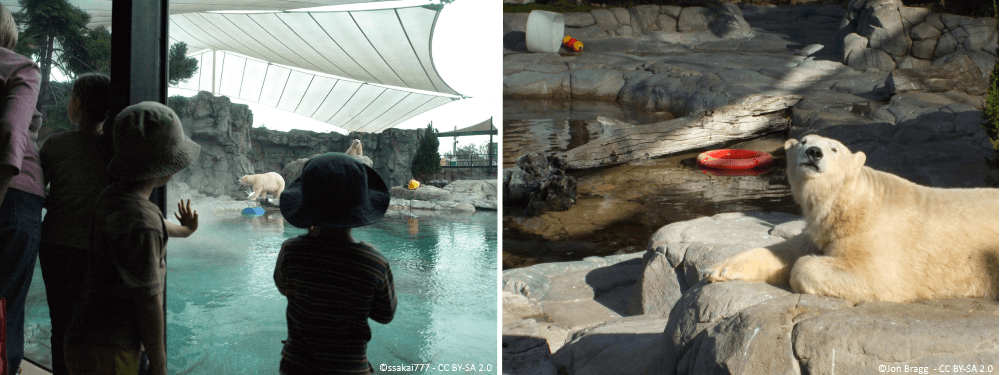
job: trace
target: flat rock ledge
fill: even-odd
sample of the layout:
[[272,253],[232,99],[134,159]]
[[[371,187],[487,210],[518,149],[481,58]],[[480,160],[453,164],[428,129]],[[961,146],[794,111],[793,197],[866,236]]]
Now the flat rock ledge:
[[413,190],[400,186],[390,187],[390,210],[398,211],[419,210],[427,210],[461,212],[472,212],[478,209],[497,210],[497,180],[457,180],[442,188],[428,185],[423,185]]
[[953,366],[975,366],[979,372],[998,372],[998,301],[978,299],[933,300],[906,304],[877,302],[857,304],[835,298],[791,293],[787,286],[780,287],[761,283],[732,282],[709,284],[701,279],[705,269],[716,262],[744,250],[774,244],[802,232],[805,223],[798,216],[781,213],[746,212],[722,214],[666,225],[653,235],[646,252],[591,258],[580,261],[543,264],[503,271],[503,373],[510,374],[825,374],[844,373],[911,372],[954,371]]

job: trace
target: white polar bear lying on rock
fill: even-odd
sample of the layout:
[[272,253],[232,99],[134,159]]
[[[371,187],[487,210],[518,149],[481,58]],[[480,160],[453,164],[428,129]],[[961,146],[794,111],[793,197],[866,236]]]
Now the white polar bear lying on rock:
[[252,195],[247,199],[254,200],[260,197],[266,198],[267,193],[270,193],[274,199],[279,198],[285,186],[285,182],[279,173],[269,172],[268,173],[242,176],[239,180],[240,184],[251,187]]
[[971,297],[998,298],[998,211],[999,189],[945,189],[920,186],[896,176],[864,167],[865,153],[852,153],[840,142],[814,135],[803,137],[801,144],[793,139],[786,141],[787,174],[795,200],[802,207],[806,225],[803,233],[785,242],[735,255],[709,268],[707,279],[713,282],[734,280],[763,281],[774,284],[790,284],[794,292],[832,296],[855,302],[868,301],[906,301]]

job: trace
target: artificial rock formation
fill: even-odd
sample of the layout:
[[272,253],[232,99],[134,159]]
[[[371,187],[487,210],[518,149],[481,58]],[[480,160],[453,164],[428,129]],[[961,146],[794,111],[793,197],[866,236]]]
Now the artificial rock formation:
[[343,135],[334,132],[328,133],[317,133],[308,131],[294,130],[287,132],[256,128],[251,130],[251,136],[253,147],[248,156],[256,170],[283,172],[291,176],[295,174],[292,169],[285,170],[287,166],[300,159],[328,152],[342,152],[348,149],[354,139],[360,139],[364,149],[364,155],[357,158],[364,163],[368,164],[379,173],[388,186],[402,186],[411,178],[410,167],[417,145],[417,130],[388,129],[380,133],[351,133]]
[[240,176],[255,174],[255,170],[247,156],[251,147],[250,132],[253,121],[252,113],[247,105],[233,104],[227,97],[215,96],[208,92],[202,91],[192,98],[171,97],[169,103],[178,115],[183,125],[185,133],[202,147],[198,156],[192,164],[175,175],[174,181],[186,183],[191,189],[212,195],[231,195],[236,193]]
[[993,18],[976,18],[946,14],[931,14],[928,8],[908,7],[902,4],[902,0],[853,0],[849,4],[838,33],[841,37],[842,57],[845,64],[856,70],[875,69],[888,72],[897,68],[915,68],[928,65],[954,53],[965,53],[979,65],[980,77],[988,77],[997,58],[997,20]]
[[342,152],[351,146],[352,140],[359,139],[364,148],[364,155],[355,156],[377,171],[388,186],[403,185],[411,178],[410,167],[417,145],[417,130],[388,129],[380,133],[352,133],[344,135],[333,132],[325,134],[298,130],[284,132],[260,128],[252,128],[252,114],[247,105],[233,104],[227,97],[214,95],[204,91],[191,98],[171,97],[169,104],[178,114],[184,126],[185,133],[202,146],[201,153],[192,165],[177,174],[173,180],[186,183],[192,189],[211,195],[226,195],[233,196],[237,193],[239,176],[277,171],[289,183],[295,179],[301,169],[301,159],[328,152]]

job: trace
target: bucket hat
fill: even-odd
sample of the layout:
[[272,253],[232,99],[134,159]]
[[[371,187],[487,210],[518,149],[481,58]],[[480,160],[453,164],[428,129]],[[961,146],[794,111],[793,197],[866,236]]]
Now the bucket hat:
[[173,174],[185,168],[192,163],[199,153],[201,147],[184,134],[180,120],[174,111],[161,103],[148,101],[127,107],[115,118],[113,126],[113,138],[115,153],[107,168],[110,175],[121,180],[149,180]]
[[315,225],[342,228],[350,228],[371,225],[382,219],[388,207],[390,198],[387,186],[379,174],[373,169],[352,156],[342,153],[333,152],[316,156],[305,163],[301,175],[290,184],[280,195],[280,208],[285,220],[296,227],[305,228]]

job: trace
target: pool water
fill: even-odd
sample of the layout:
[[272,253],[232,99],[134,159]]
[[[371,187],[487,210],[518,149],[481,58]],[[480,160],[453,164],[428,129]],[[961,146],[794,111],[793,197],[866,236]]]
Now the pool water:
[[[755,211],[801,213],[792,196],[784,170],[783,143],[786,135],[780,133],[744,141],[714,146],[710,149],[725,148],[748,149],[771,153],[776,158],[772,166],[758,171],[758,175],[736,176],[720,176],[696,166],[695,157],[705,148],[613,166],[566,172],[577,180],[577,198],[570,210],[527,216],[522,205],[510,205],[503,208],[503,269],[509,269],[547,262],[580,260],[590,256],[603,256],[644,251],[652,234],[667,224],[721,213]],[[673,119],[670,113],[654,113],[622,107],[614,103],[544,100],[504,102],[504,168],[517,168],[516,159],[527,152],[539,152],[548,156],[575,148],[588,142],[598,116],[607,116],[640,126]]]
[[[202,214],[199,230],[190,239],[173,238],[168,242],[167,305],[168,374],[231,374],[276,373],[280,360],[281,341],[287,337],[285,314],[287,302],[274,286],[273,271],[281,242],[307,232],[283,222],[279,212],[251,218],[241,217],[237,208],[232,215]],[[369,320],[373,337],[368,347],[369,360],[377,371],[381,364],[393,366],[412,364],[460,364],[482,366],[496,372],[497,217],[495,212],[479,212],[469,215],[429,218],[387,217],[375,225],[354,230],[355,239],[370,243],[382,251],[392,266],[398,302],[395,319],[386,326]],[[40,272],[36,267],[26,318],[26,356],[48,366],[48,315]],[[439,372],[427,370],[409,373]]]

